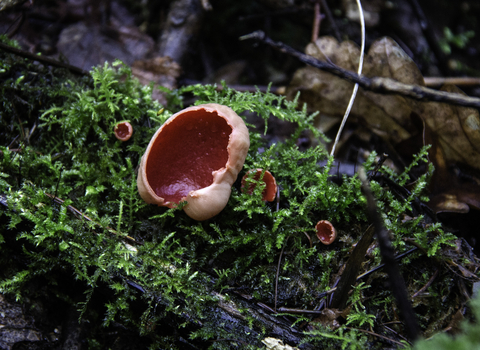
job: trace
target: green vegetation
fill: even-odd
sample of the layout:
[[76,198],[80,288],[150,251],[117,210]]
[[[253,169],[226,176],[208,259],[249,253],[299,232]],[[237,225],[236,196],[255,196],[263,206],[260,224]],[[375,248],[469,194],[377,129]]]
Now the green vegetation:
[[418,341],[413,348],[415,350],[469,350],[478,348],[480,341],[480,298],[478,294],[470,303],[476,322],[474,323],[464,320],[461,324],[461,332],[453,337],[443,333],[433,336],[431,339]]
[[450,55],[452,52],[452,45],[458,48],[463,49],[467,46],[469,42],[475,35],[475,31],[468,31],[454,35],[450,28],[444,26],[444,37],[439,42],[441,48],[445,54]]
[[[220,301],[227,303],[235,298],[237,289],[265,304],[310,309],[317,307],[325,291],[332,288],[337,272],[347,259],[352,246],[367,228],[365,202],[357,176],[344,178],[338,183],[331,182],[329,172],[333,161],[321,145],[301,151],[295,142],[307,130],[318,143],[325,137],[315,129],[306,108],[298,109],[297,103],[269,93],[243,93],[224,87],[220,92],[213,86],[194,85],[167,92],[168,106],[161,106],[151,98],[153,86],[142,86],[132,77],[130,69],[120,62],[94,69],[89,77],[77,78],[62,70],[52,70],[0,52],[3,76],[1,81],[0,170],[0,291],[21,300],[38,292],[28,287],[39,280],[53,295],[78,307],[81,317],[106,328],[114,321],[139,331],[148,338],[152,348],[172,346],[177,339],[154,329],[156,324],[184,330],[183,336],[193,340],[210,340],[207,346],[215,348],[231,348],[228,338],[248,342],[254,349],[269,332],[244,304],[240,311],[252,332],[246,335],[243,326],[224,328],[225,319],[214,311]],[[146,205],[137,194],[135,169],[152,135],[167,118],[180,109],[186,95],[195,97],[195,103],[215,102],[228,105],[239,114],[254,113],[265,120],[265,128],[258,131],[250,124],[251,147],[241,177],[249,168],[269,169],[281,187],[279,203],[263,203],[261,182],[252,195],[240,191],[239,181],[235,184],[228,205],[218,216],[204,222],[193,221],[180,210]],[[337,345],[343,348],[382,347],[378,340],[358,331],[378,327],[381,320],[398,320],[393,299],[380,272],[357,286],[349,301],[350,313],[342,326],[334,331],[322,326],[304,333],[304,343]],[[442,261],[443,251],[451,246],[456,237],[443,231],[437,223],[425,223],[423,215],[416,213],[411,204],[424,196],[427,181],[433,170],[429,168],[413,185],[408,196],[402,199],[375,180],[371,184],[387,227],[393,233],[395,249],[400,253],[411,248],[406,237],[425,250],[428,256]],[[423,328],[432,331],[444,326],[446,320],[434,325],[445,305],[453,307],[459,292],[452,288],[456,281],[445,271],[429,290],[431,297],[415,303]],[[401,265],[411,291],[418,290],[427,283],[432,271],[428,258],[417,252],[402,261]],[[339,232],[339,241],[328,247],[315,242],[314,225],[321,219],[329,219]],[[263,138],[273,117],[293,124],[292,134],[287,140],[270,144]],[[129,120],[134,129],[133,137],[125,144],[115,138],[113,128],[116,122]],[[401,174],[395,174],[383,167],[379,170],[400,186],[408,184],[410,167]],[[373,248],[365,262],[365,271],[381,264],[378,248]],[[98,288],[109,290],[101,308],[96,309],[90,305]],[[82,298],[73,298],[61,285],[81,285]],[[411,166],[426,161],[427,150],[423,148]],[[364,165],[368,170],[373,169],[376,157],[373,152]],[[277,298],[275,293],[276,267],[280,258]],[[307,319],[296,315],[291,318],[292,324]],[[100,340],[91,339],[90,344],[102,348]],[[326,167],[317,165],[327,159]]]

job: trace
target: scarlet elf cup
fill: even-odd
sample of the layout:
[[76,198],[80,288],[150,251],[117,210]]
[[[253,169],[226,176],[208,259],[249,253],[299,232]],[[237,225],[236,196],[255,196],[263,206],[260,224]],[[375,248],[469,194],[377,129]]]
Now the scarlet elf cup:
[[157,131],[152,138],[141,160],[137,181],[138,192],[145,202],[172,208],[182,201],[188,201],[183,209],[188,216],[199,221],[208,219],[220,213],[226,205],[230,196],[231,188],[243,166],[250,144],[248,130],[242,118],[237,115],[232,109],[226,106],[212,103],[189,107],[171,116]]

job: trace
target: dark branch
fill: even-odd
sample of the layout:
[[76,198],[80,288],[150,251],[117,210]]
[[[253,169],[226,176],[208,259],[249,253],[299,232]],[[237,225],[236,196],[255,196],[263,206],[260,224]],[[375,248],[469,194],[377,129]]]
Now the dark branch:
[[73,73],[81,75],[90,76],[89,72],[75,66],[61,62],[51,58],[31,53],[27,51],[21,50],[5,44],[0,43],[0,49],[31,60],[40,62],[46,65],[63,68],[67,69]]
[[370,226],[360,239],[347,262],[338,284],[337,289],[333,296],[330,306],[332,308],[344,309],[347,303],[348,297],[353,285],[355,285],[360,267],[361,267],[365,259],[366,252],[373,239],[374,233],[374,227]]
[[404,279],[400,273],[398,266],[395,259],[394,249],[390,240],[389,234],[384,225],[381,217],[378,212],[376,203],[367,181],[365,171],[359,171],[359,176],[362,181],[362,189],[367,201],[367,216],[375,228],[375,233],[380,249],[382,260],[385,264],[384,269],[388,275],[391,290],[397,302],[398,307],[404,319],[404,327],[412,342],[420,337],[420,329],[417,322],[416,317],[409,298]]
[[480,98],[466,96],[454,93],[439,91],[421,86],[401,83],[393,79],[380,77],[368,78],[357,74],[330,63],[318,60],[311,56],[302,53],[288,46],[281,42],[276,42],[266,36],[264,32],[260,31],[256,31],[252,33],[241,37],[240,40],[252,39],[260,41],[282,52],[298,58],[302,62],[314,67],[330,73],[353,83],[357,83],[360,87],[373,92],[387,94],[397,94],[417,100],[424,101],[432,101],[441,102],[480,109]]

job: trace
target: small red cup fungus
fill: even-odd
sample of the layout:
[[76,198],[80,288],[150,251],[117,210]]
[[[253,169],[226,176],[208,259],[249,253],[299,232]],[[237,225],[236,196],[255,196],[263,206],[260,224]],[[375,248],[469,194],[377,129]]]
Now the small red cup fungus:
[[[266,185],[262,193],[262,200],[271,202],[275,199],[277,191],[277,185],[275,179],[271,173],[267,170],[265,170],[262,180]],[[252,182],[248,187],[248,189],[245,189],[246,184],[246,180],[251,173],[254,172],[253,179],[260,180],[263,169],[252,169],[247,172],[242,179],[242,191],[246,191],[247,193],[252,194],[255,186]]]
[[120,122],[120,123],[115,124],[114,131],[116,138],[122,141],[126,141],[130,139],[133,133],[133,129],[131,124],[128,122]]
[[321,243],[326,244],[324,245],[329,245],[335,241],[336,237],[336,231],[332,224],[329,221],[325,220],[320,220],[316,225],[316,234]]
[[229,107],[217,104],[205,104],[187,108],[173,115],[160,127],[152,138],[141,160],[137,181],[137,185],[140,195],[145,202],[172,208],[182,201],[188,201],[183,208],[187,215],[196,220],[206,220],[218,214],[226,205],[230,196],[231,188],[243,166],[250,144],[248,130],[243,120]]

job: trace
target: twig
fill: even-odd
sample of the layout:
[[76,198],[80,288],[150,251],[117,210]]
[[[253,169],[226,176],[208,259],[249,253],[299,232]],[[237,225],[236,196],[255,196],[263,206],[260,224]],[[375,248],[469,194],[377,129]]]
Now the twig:
[[332,308],[344,309],[348,299],[348,294],[352,287],[355,283],[357,278],[358,272],[365,259],[365,254],[373,239],[374,232],[374,228],[370,225],[358,242],[347,262],[344,270],[340,278],[340,280],[337,286],[337,291],[333,296],[330,306]]
[[367,215],[375,228],[375,232],[386,271],[389,277],[389,281],[392,293],[396,299],[399,308],[402,314],[406,331],[409,336],[411,341],[418,339],[420,335],[420,330],[411,304],[409,298],[404,279],[400,273],[395,259],[393,246],[390,240],[388,232],[384,226],[381,216],[378,212],[376,203],[367,181],[365,171],[362,167],[359,172],[359,176],[362,182],[362,189],[367,201]]
[[89,72],[75,66],[61,62],[51,58],[31,53],[27,51],[18,49],[8,45],[0,43],[0,49],[31,60],[40,62],[46,65],[67,69],[73,73],[81,75],[90,76]]
[[[305,309],[287,308],[285,307],[273,308],[261,302],[257,302],[257,305],[274,314],[281,312],[293,313],[302,314],[321,314],[322,310],[316,308],[313,310]],[[356,277],[356,282],[363,278],[377,271],[385,266],[385,263],[378,266]],[[399,260],[404,257],[409,255],[418,249],[415,247],[406,252],[395,256],[395,260]],[[317,298],[321,299],[333,293],[338,289],[335,287],[323,293]],[[251,297],[247,296],[237,292],[235,293],[248,300],[254,299]],[[277,276],[278,279],[278,273]]]
[[422,31],[436,59],[443,74],[446,74],[449,70],[447,59],[440,46],[433,30],[429,24],[429,22],[418,1],[416,0],[408,0],[413,9],[417,17]]
[[360,87],[373,92],[387,94],[397,94],[417,100],[424,101],[434,101],[475,108],[480,109],[480,98],[465,96],[459,94],[440,91],[416,85],[406,84],[402,83],[390,78],[378,77],[368,78],[342,68],[330,63],[318,60],[311,56],[302,53],[280,42],[276,42],[266,36],[263,31],[256,31],[240,38],[241,40],[252,39],[260,41],[284,53],[294,56],[304,63],[323,70],[353,83],[358,83]]
[[389,156],[388,154],[384,153],[380,156],[380,157],[371,173],[368,177],[369,182],[374,177],[378,174],[377,173],[382,166],[383,164]]
[[476,77],[424,77],[424,81],[426,86],[440,86],[446,84],[466,86],[473,86],[480,85],[480,78]]
[[[362,274],[361,274],[356,277],[356,281],[358,281],[381,269],[386,265],[382,263],[382,264],[379,265]],[[395,256],[395,260],[399,260],[405,257],[418,250],[419,249],[415,247],[403,253]],[[317,298],[321,299],[337,291],[338,287],[333,287],[333,288],[325,292],[321,293]],[[309,311],[311,310],[303,310],[307,313],[311,312]],[[277,312],[278,311],[282,310],[282,308],[278,308]],[[316,307],[315,311],[320,311]]]
[[[343,118],[340,126],[337,132],[337,134],[331,150],[330,156],[334,156],[336,146],[338,143],[344,127],[354,103],[356,95],[358,90],[359,85],[357,82],[354,86],[350,99]],[[360,77],[362,73],[365,47],[365,23],[364,18],[363,11],[360,0],[356,0],[359,12],[360,21],[361,29],[361,45],[359,63],[357,73]]]
[[323,311],[319,310],[298,309],[293,308],[281,307],[276,310],[280,313],[284,313],[301,314],[314,314],[319,315],[317,314],[322,314]]
[[[75,216],[83,218],[94,223],[99,226],[101,226],[100,224],[96,222],[86,215],[81,212],[81,211],[70,205],[69,206],[68,204],[67,209],[72,212]],[[107,226],[106,229],[110,232],[116,235],[119,235],[124,238],[134,243],[138,243],[135,239],[127,235],[124,235]],[[64,200],[60,199],[60,198],[50,194],[49,193],[45,193],[45,195],[52,199],[55,203],[59,204],[63,204]]]
[[383,323],[382,326],[389,331],[393,333],[397,336],[408,342],[408,339],[406,338],[401,334],[391,328],[386,325],[389,324],[400,324],[402,323],[397,321],[393,321],[391,322]]
[[325,13],[327,18],[331,25],[334,32],[335,38],[336,36],[337,41],[341,42],[341,35],[339,30],[337,26],[333,16],[326,0],[320,0],[321,5],[323,10]]
[[371,331],[365,330],[360,328],[344,327],[347,329],[355,330],[359,331],[375,336],[386,340],[397,344],[402,346],[406,345],[405,344],[395,340],[379,334]]
[[314,17],[312,29],[312,34],[311,41],[314,42],[318,39],[319,34],[320,30],[321,18],[320,8],[320,4],[318,0],[316,0],[314,6]]
[[283,254],[285,248],[289,238],[291,237],[289,235],[286,239],[284,244],[281,250],[278,261],[276,274],[275,283],[274,307],[275,312],[277,308],[277,300],[278,284],[281,261]]
[[433,275],[425,285],[415,293],[411,296],[412,299],[416,297],[422,293],[433,283],[434,279],[438,276],[439,270],[438,268]]

